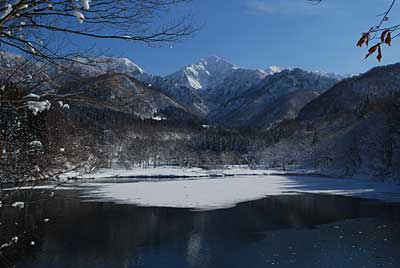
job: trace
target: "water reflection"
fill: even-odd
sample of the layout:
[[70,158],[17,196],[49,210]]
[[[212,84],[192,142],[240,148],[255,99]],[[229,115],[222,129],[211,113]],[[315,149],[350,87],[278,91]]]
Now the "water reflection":
[[[318,195],[302,195],[276,196],[241,204],[234,208],[203,212],[169,208],[148,208],[108,203],[89,203],[81,202],[78,191],[64,191],[57,193],[56,198],[27,204],[25,209],[18,212],[10,209],[2,210],[1,215],[3,221],[7,218],[19,222],[18,228],[35,229],[38,242],[34,249],[26,252],[23,259],[18,262],[18,267],[43,268],[61,268],[180,267],[264,267],[277,264],[289,267],[328,267],[325,258],[332,260],[344,253],[333,246],[332,252],[323,251],[322,246],[325,242],[325,247],[336,245],[339,240],[344,241],[344,233],[351,239],[350,228],[342,222],[338,223],[339,229],[326,227],[328,231],[323,231],[325,227],[316,229],[317,225],[352,219],[362,220],[360,224],[366,228],[363,232],[370,233],[377,228],[377,223],[364,218],[372,218],[378,221],[384,221],[389,233],[380,233],[369,239],[384,239],[380,236],[390,236],[394,248],[400,248],[400,237],[398,225],[400,218],[400,207],[379,202],[346,197]],[[35,192],[24,192],[23,199],[35,199]],[[47,224],[43,224],[43,219],[48,217],[52,220]],[[334,267],[353,267],[351,260],[348,265]],[[362,247],[372,247],[373,243]],[[307,249],[302,252],[299,248]],[[396,264],[397,259],[391,262]]]

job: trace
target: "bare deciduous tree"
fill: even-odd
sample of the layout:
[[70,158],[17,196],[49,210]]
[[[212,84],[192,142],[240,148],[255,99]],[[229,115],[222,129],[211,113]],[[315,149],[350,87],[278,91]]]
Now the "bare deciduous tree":
[[42,60],[51,61],[68,58],[66,52],[60,53],[63,49],[60,45],[65,46],[65,41],[72,35],[103,39],[115,39],[148,43],[172,42],[191,34],[195,30],[188,16],[183,16],[172,21],[167,21],[160,16],[171,8],[190,0],[98,0],[94,1],[88,0],[0,0],[0,48],[13,48]]

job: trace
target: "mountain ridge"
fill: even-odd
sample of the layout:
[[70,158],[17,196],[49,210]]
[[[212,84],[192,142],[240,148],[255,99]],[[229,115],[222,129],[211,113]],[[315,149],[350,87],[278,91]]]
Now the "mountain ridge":
[[[322,93],[335,83],[340,80],[340,76],[322,72],[308,71],[298,68],[287,68],[272,66],[265,69],[246,69],[221,58],[217,56],[206,57],[171,74],[162,77],[148,73],[139,66],[127,58],[120,58],[101,56],[90,58],[78,58],[72,63],[67,66],[69,71],[59,79],[60,84],[67,84],[73,80],[75,74],[83,81],[88,78],[95,79],[107,74],[124,74],[142,82],[146,89],[157,88],[162,92],[184,107],[186,111],[204,120],[210,120],[211,122],[238,125],[252,123],[256,123],[256,118],[264,118],[271,125],[278,121],[295,117],[306,101],[310,101],[313,94],[304,92],[313,92]],[[135,89],[131,83],[124,79],[119,79],[122,84],[114,85],[122,91]],[[279,111],[279,105],[286,95],[290,95],[289,102],[297,105],[285,105],[290,111]],[[274,118],[262,115],[267,112],[286,116]],[[257,125],[265,126],[267,122],[257,122]],[[298,91],[300,94],[291,94]]]

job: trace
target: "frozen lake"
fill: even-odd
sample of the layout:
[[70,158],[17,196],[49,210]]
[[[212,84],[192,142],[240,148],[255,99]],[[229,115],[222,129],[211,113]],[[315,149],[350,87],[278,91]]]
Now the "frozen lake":
[[[302,178],[294,179],[279,177],[263,183],[260,177],[232,177],[224,179],[192,180],[186,181],[166,181],[87,184],[77,189],[57,191],[53,199],[40,199],[39,191],[25,190],[19,199],[37,201],[32,203],[26,202],[24,210],[2,209],[2,218],[18,222],[17,230],[35,230],[29,239],[36,240],[36,245],[8,258],[17,260],[17,267],[44,268],[62,268],[205,267],[297,267],[305,268],[400,267],[400,204],[396,203],[397,193],[392,187],[379,184],[373,185],[366,183],[350,186],[342,180],[336,180],[336,188],[329,179],[325,187],[320,182],[321,178]],[[383,195],[392,195],[391,203],[356,197],[335,195],[335,193],[378,198]],[[44,217],[51,220],[43,225]]]
[[400,186],[391,184],[367,180],[341,179],[335,179],[323,177],[303,176],[259,175],[248,176],[236,175],[231,177],[170,179],[160,179],[135,181],[131,178],[103,179],[97,179],[97,183],[84,183],[80,185],[87,190],[85,195],[88,199],[98,201],[111,201],[122,204],[133,204],[141,206],[189,208],[200,210],[209,210],[233,207],[238,203],[255,200],[270,196],[306,193],[340,195],[358,197],[400,203]]

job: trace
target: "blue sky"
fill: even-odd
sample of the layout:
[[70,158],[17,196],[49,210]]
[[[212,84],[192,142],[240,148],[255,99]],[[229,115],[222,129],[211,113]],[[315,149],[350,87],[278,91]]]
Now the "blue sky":
[[[85,40],[86,46],[93,46],[100,51],[106,51],[106,55],[120,56],[129,58],[149,72],[156,74],[168,74],[205,56],[212,55],[217,55],[243,67],[252,68],[264,68],[270,65],[275,65],[287,67],[299,67],[307,69],[334,72],[342,74],[353,74],[363,72],[379,64],[374,58],[363,60],[366,50],[357,48],[355,45],[361,34],[378,21],[377,14],[382,13],[391,0],[325,0],[319,5],[312,5],[306,0],[194,0],[183,8],[173,11],[168,15],[172,18],[188,12],[194,16],[194,21],[202,27],[195,35],[181,42],[156,48],[141,44],[137,44],[118,41]],[[395,40],[392,48],[383,49],[384,58],[381,64],[387,64],[399,61],[400,49],[400,42]],[[397,15],[399,10],[397,7],[392,14]]]

